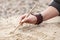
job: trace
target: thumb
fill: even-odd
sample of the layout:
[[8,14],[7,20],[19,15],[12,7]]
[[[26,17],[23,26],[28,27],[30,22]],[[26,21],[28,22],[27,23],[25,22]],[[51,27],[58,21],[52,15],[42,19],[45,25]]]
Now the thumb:
[[29,23],[29,18],[25,18],[20,22],[25,23]]

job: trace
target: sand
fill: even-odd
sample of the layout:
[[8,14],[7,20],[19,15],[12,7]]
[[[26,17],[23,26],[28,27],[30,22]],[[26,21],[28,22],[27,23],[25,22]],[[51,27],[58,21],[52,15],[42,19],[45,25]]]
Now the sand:
[[24,23],[21,27],[21,24],[20,27],[12,34],[9,33],[12,32],[19,24],[19,20],[20,16],[26,13],[28,13],[28,11],[32,9],[35,4],[35,3],[39,3],[38,4],[34,10],[31,12],[35,13],[39,13],[47,8],[50,1],[51,0],[0,0],[0,40],[60,40],[60,23],[59,19],[60,21],[59,17],[57,17],[42,23],[42,24],[39,25],[29,24]]

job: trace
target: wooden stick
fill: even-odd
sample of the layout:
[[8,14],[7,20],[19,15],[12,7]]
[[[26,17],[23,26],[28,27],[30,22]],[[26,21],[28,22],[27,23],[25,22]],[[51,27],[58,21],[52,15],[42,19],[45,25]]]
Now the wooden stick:
[[[31,10],[27,11],[29,12],[27,16],[25,17],[27,17],[31,14],[33,9],[37,6],[37,4],[35,5],[34,6]],[[20,24],[11,32],[10,33],[10,34],[14,33],[21,25]]]

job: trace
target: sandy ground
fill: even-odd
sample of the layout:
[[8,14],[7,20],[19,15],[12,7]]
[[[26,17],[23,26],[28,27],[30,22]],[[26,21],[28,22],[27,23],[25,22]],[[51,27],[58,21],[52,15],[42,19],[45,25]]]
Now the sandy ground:
[[60,17],[56,17],[44,22],[43,23],[39,25],[27,24],[26,23],[21,26],[20,24],[20,27],[12,34],[9,33],[11,32],[19,25],[19,21],[20,15],[22,15],[29,12],[27,11],[32,9],[31,8],[36,4],[34,3],[38,3],[38,4],[34,10],[31,12],[35,13],[39,13],[47,8],[50,1],[51,0],[0,0],[0,40],[60,40],[60,20],[59,22],[60,18],[59,20]]

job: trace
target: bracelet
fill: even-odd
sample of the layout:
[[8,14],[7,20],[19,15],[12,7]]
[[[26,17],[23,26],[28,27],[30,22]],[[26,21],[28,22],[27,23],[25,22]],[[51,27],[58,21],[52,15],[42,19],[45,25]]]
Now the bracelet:
[[40,14],[36,14],[38,15],[31,14],[37,17],[37,21],[36,24],[39,24],[43,22],[43,16]]

